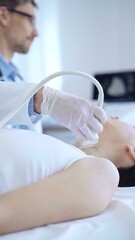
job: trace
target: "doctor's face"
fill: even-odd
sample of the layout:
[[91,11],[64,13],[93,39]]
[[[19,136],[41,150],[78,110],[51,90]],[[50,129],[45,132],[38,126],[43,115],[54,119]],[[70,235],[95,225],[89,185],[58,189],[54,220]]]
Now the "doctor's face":
[[102,133],[99,136],[99,140],[102,142],[112,142],[117,144],[118,143],[130,144],[134,146],[135,146],[135,128],[126,123],[125,123],[121,121],[116,117],[110,117],[104,125],[104,129]]
[[33,3],[26,3],[22,5],[15,8],[16,9],[11,9],[7,10],[8,14],[9,20],[6,31],[6,37],[8,40],[10,48],[11,46],[11,51],[14,52],[23,53],[27,53],[34,39],[38,34],[35,25],[35,7],[31,4]]

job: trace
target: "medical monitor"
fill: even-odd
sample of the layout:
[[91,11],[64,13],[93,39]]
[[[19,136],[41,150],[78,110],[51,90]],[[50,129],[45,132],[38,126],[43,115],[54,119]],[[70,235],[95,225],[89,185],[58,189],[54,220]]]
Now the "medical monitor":
[[[102,85],[104,93],[104,101],[107,102],[126,102],[135,101],[135,71],[124,71],[126,72],[122,72],[104,73],[96,73],[94,76],[99,82]],[[93,88],[93,99],[97,99],[98,95],[98,91],[96,87],[94,85]]]

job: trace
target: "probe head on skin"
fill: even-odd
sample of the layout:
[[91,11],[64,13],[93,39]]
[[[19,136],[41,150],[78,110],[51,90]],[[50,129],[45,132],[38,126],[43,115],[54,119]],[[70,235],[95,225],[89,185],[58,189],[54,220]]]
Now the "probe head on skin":
[[[78,139],[77,140],[75,145],[81,149],[94,146],[96,144],[97,144],[99,137],[97,133],[95,132],[93,132],[93,139],[82,140]],[[90,79],[97,88],[98,90],[98,95],[97,104],[96,102],[97,106],[98,106],[102,108],[104,99],[104,94],[103,89],[101,85],[94,77],[90,76],[89,77]]]
[[81,149],[88,148],[89,147],[93,147],[96,143],[97,145],[99,137],[97,133],[94,133],[94,138],[91,140],[88,139],[88,140],[83,141],[78,139],[75,144],[75,145]]

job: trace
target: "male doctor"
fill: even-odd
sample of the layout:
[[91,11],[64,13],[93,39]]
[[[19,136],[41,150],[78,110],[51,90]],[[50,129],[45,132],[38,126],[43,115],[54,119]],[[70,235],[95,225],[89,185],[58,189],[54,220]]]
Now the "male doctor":
[[[33,123],[35,123],[40,119],[42,114],[46,114],[51,116],[55,121],[72,131],[74,135],[75,135],[82,139],[93,139],[93,131],[100,133],[103,129],[103,125],[106,120],[106,115],[104,110],[94,105],[88,101],[72,95],[47,87],[43,87],[38,91],[30,101],[29,106],[29,115],[32,119]],[[27,53],[34,39],[38,34],[35,25],[35,13],[37,5],[33,0],[0,0],[0,79],[6,81],[15,82],[22,79],[15,65],[11,61],[12,57],[15,52],[20,53]]]

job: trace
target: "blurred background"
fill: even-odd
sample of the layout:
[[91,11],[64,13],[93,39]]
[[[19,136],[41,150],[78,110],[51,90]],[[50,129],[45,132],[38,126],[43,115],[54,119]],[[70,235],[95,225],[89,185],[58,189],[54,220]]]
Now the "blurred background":
[[[105,95],[105,102],[104,107],[108,115],[117,115],[123,120],[134,125],[135,119],[135,79],[134,75],[135,67],[135,1],[133,0],[57,0],[38,0],[37,2],[39,7],[37,11],[37,28],[40,36],[35,40],[28,54],[22,56],[15,54],[14,61],[19,68],[26,81],[31,82],[39,82],[50,74],[62,70],[74,70],[83,71],[97,77],[104,89]],[[49,86],[71,93],[90,100],[97,97],[94,87],[88,80],[74,76],[63,76],[50,81]],[[74,138],[71,133],[59,126],[46,116],[42,121],[43,132],[57,137],[68,142],[72,142]]]

